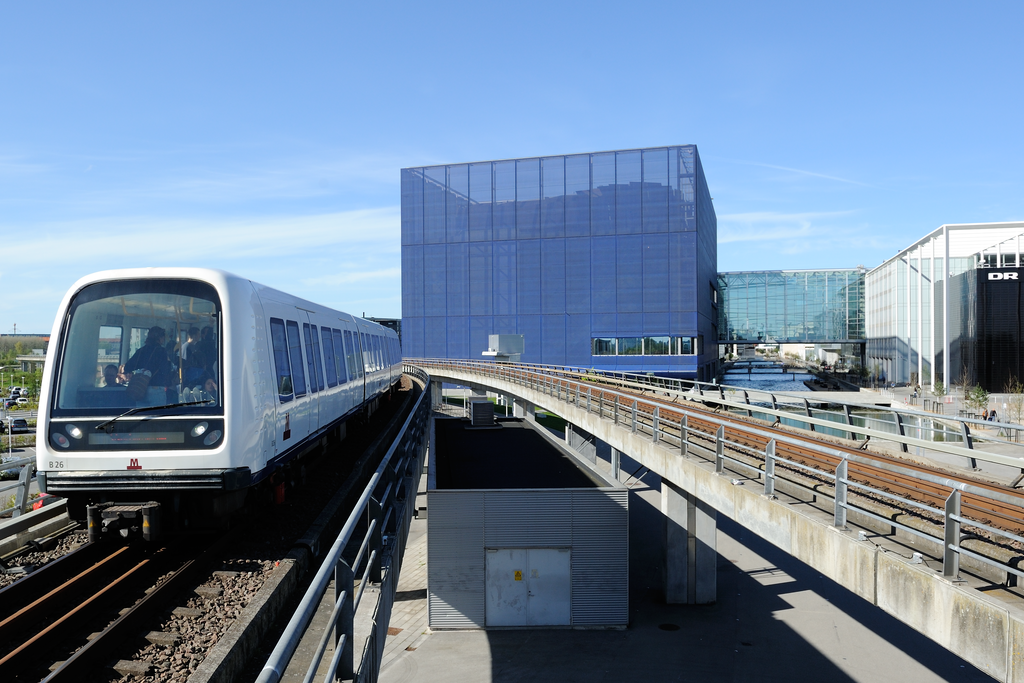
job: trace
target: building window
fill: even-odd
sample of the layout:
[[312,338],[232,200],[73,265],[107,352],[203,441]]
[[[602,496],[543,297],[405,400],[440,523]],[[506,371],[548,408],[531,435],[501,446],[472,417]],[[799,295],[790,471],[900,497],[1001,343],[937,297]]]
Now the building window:
[[699,337],[672,337],[667,336],[643,337],[592,338],[592,356],[633,356],[698,355],[700,347]]
[[629,355],[642,355],[642,338],[638,337],[623,337],[617,339],[618,355],[622,356]]
[[592,355],[597,356],[612,356],[616,355],[616,338],[594,338],[592,341]]
[[660,336],[658,337],[645,337],[643,341],[644,349],[644,355],[670,355],[670,344],[671,338],[667,336]]

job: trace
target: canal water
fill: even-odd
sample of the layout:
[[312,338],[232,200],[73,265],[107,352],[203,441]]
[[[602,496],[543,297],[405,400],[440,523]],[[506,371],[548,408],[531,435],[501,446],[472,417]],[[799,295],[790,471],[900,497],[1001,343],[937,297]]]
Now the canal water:
[[[813,375],[805,370],[788,368],[778,362],[758,360],[737,362],[723,375],[723,385],[740,389],[774,392],[811,392],[803,381],[813,379]],[[903,416],[904,432],[907,436],[939,442],[963,443],[960,431],[935,420],[910,416]],[[892,411],[878,409],[855,408],[850,411],[853,425],[898,435],[899,429]],[[832,406],[827,410],[811,408],[812,417],[838,423],[836,428],[815,426],[818,432],[846,439],[849,433],[838,425],[846,426],[846,418],[840,406]],[[768,408],[768,403],[759,403],[752,401],[753,416],[765,420],[774,420],[773,416],[756,411],[758,404]],[[782,418],[781,423],[805,430],[806,424],[796,419]],[[779,408],[803,416],[804,408],[790,405]],[[851,392],[849,400],[857,403],[857,394]],[[742,401],[742,393],[729,398]],[[729,408],[730,412],[743,413],[741,409]]]

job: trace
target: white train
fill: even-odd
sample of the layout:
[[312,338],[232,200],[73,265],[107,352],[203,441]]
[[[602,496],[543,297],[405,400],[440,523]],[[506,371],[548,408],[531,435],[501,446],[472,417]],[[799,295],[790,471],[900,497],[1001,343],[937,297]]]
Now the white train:
[[395,386],[401,374],[401,352],[397,333],[378,324],[313,303],[222,271],[188,268],[149,268],[98,272],[79,280],[63,298],[52,332],[40,399],[37,433],[37,465],[40,490],[68,498],[70,512],[81,519],[87,504],[152,501],[165,505],[164,515],[222,515],[240,508],[247,495],[309,451],[344,437],[348,419],[368,415]]

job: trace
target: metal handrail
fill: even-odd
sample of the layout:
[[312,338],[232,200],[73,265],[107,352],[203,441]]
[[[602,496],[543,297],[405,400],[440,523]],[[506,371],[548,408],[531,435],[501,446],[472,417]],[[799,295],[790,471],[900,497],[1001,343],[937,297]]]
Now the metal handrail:
[[[759,412],[812,426],[819,426],[854,433],[874,439],[894,442],[902,446],[914,446],[962,457],[973,463],[977,460],[1020,468],[1022,462],[1019,457],[1002,455],[970,449],[947,442],[938,442],[874,429],[851,424],[841,424],[807,415],[800,415],[774,408],[758,407]],[[439,359],[407,359],[406,363],[440,367],[463,368],[470,372],[479,370],[486,374],[495,374],[499,367],[501,372],[543,373],[550,371],[569,374],[577,381],[586,375],[614,380],[613,374],[624,375],[629,373],[595,374],[599,371],[589,370],[580,373],[578,368],[569,369],[564,366],[548,366],[537,364],[497,364],[492,362]],[[700,382],[694,382],[695,386],[712,386],[722,390],[713,395],[701,394],[698,399],[706,404],[730,407],[745,411],[750,408],[749,404],[724,398],[725,385],[710,385]],[[652,409],[660,404],[632,394],[625,394],[606,385],[602,389],[607,393],[628,396],[630,401],[635,400]],[[698,397],[689,391],[658,386],[653,388],[679,398],[693,399]],[[690,380],[682,380],[661,378],[666,382],[690,382]],[[681,404],[676,404],[676,410],[686,410]]]
[[[402,553],[406,536],[404,532],[411,515],[416,490],[408,491],[409,480],[420,472],[411,466],[419,462],[425,452],[426,424],[429,414],[430,375],[418,367],[403,366],[403,372],[413,375],[424,382],[424,389],[387,452],[368,482],[259,675],[257,683],[275,683],[281,679],[333,578],[336,586],[335,606],[304,680],[312,681],[324,656],[331,631],[338,633],[336,647],[325,680],[333,681],[336,675],[346,679],[352,678],[356,668],[353,658],[354,616],[369,583],[391,582],[390,591],[394,590]],[[355,560],[349,565],[343,555],[362,519],[370,518]],[[387,627],[387,618],[381,623],[374,621],[374,637],[383,638]],[[384,525],[393,513],[399,527],[387,536]],[[365,557],[365,566],[355,590],[355,574]],[[404,486],[407,492],[404,499],[398,497],[398,490]],[[383,485],[384,495],[377,497],[377,489]]]
[[4,504],[0,509],[0,514],[13,509],[12,517],[17,517],[27,512],[31,504],[30,487],[35,478],[36,468],[36,457],[28,457],[15,460],[0,461],[0,471],[20,468],[18,480],[0,487],[0,493],[15,489],[17,490],[11,506]]
[[[787,435],[767,431],[756,425],[730,422],[699,410],[700,419],[717,425],[715,456],[716,471],[721,473],[726,460],[756,471],[764,477],[765,494],[774,495],[775,462],[789,462],[775,455],[776,441],[810,448],[840,459],[833,473],[823,469],[813,471],[836,482],[833,503],[835,526],[846,528],[846,512],[850,510],[944,546],[943,573],[946,577],[959,577],[959,561],[962,554],[1012,574],[1024,576],[1022,572],[1014,567],[960,547],[960,527],[962,523],[983,528],[1008,541],[1020,541],[1018,535],[960,517],[960,495],[966,493],[1021,507],[1021,498],[979,487],[966,481],[912,470],[891,462],[835,449],[824,444],[812,445]],[[847,478],[847,465],[851,462],[867,465],[945,487],[951,490],[944,510],[887,494],[886,496],[942,516],[944,540],[847,502],[847,487],[875,490]],[[556,389],[552,377],[542,377],[548,370],[540,366],[524,364],[499,364],[471,361],[451,361],[444,358],[406,361],[432,367],[445,369],[497,378],[542,392],[579,409],[591,412],[591,391],[587,391],[585,405],[581,391],[570,392],[567,382],[563,392],[560,380]],[[614,423],[620,428],[647,434],[646,424],[637,424],[636,405],[650,406],[650,437],[655,444],[664,437],[663,426],[659,432],[659,415],[656,410],[664,405],[602,385],[602,394],[612,394],[615,399]],[[724,454],[726,423],[733,429],[767,439],[764,471]],[[911,437],[896,437],[887,433],[881,437],[961,455],[966,451],[980,460],[1020,466],[1019,459],[980,453],[959,447],[945,447]],[[683,414],[679,423],[661,419],[680,432],[678,453],[685,457],[688,449],[687,407],[676,403],[672,408]],[[634,407],[632,421],[619,422],[617,409],[624,397]],[[854,427],[860,433],[875,436],[874,430]],[[598,414],[605,419],[603,395]],[[729,404],[719,397],[710,399],[712,403]],[[821,420],[805,418],[811,424],[821,424]],[[563,369],[559,367],[554,371],[560,374]]]

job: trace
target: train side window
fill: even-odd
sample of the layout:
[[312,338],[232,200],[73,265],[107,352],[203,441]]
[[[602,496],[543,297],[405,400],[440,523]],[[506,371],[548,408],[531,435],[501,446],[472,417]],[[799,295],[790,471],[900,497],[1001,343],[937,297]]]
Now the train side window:
[[370,361],[368,338],[367,333],[356,333],[361,335],[361,352],[363,367],[365,372],[371,372],[373,368]]
[[290,320],[286,322],[288,346],[293,375],[293,382],[296,398],[306,394],[306,387],[301,348],[301,344],[299,328],[297,322]]
[[338,383],[345,384],[348,380],[346,368],[344,346],[342,332],[337,329],[332,329],[335,363],[336,363]]
[[321,334],[324,357],[324,368],[326,372],[326,381],[328,387],[334,387],[338,384],[337,375],[337,370],[332,338],[332,332],[330,328],[325,327],[321,327]]
[[316,375],[315,370],[313,349],[311,343],[310,327],[308,323],[303,323],[303,335],[305,343],[306,359],[306,364],[307,374],[309,378],[309,387],[310,393],[316,393],[317,389]]
[[373,338],[376,358],[377,364],[377,369],[383,369],[384,367],[383,355],[381,345],[381,338],[375,334]]
[[350,378],[359,379],[363,376],[361,363],[359,361],[358,336],[358,332],[354,333],[349,330],[345,330],[346,350],[346,357],[348,362]]
[[274,351],[274,357],[278,381],[279,400],[283,403],[292,400],[293,389],[284,322],[280,319],[271,318],[270,322],[272,343]]
[[[315,367],[315,375],[314,373],[316,387],[319,392],[324,389],[323,364],[320,349],[320,339],[318,330],[316,325],[312,325],[312,338],[313,356]],[[315,383],[311,379],[311,386]]]

